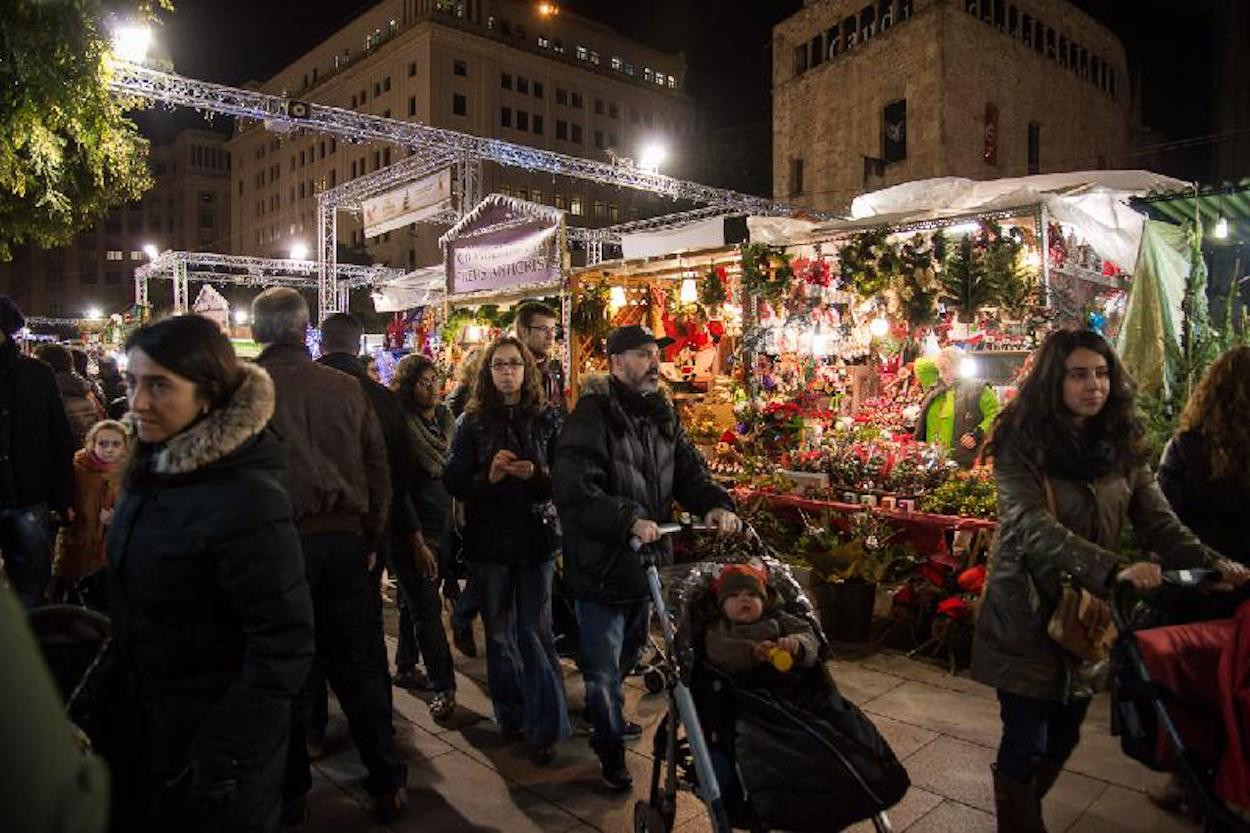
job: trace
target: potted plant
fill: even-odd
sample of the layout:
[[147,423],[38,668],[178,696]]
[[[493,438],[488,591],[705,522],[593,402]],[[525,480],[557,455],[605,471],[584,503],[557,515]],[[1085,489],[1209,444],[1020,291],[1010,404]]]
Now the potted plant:
[[818,528],[808,524],[800,543],[810,567],[809,587],[818,606],[822,626],[833,639],[846,642],[865,642],[869,639],[878,583],[886,577],[892,564],[904,549],[893,542],[900,532],[887,521],[869,512],[860,512],[852,517],[849,529],[845,534],[831,527],[826,516]]

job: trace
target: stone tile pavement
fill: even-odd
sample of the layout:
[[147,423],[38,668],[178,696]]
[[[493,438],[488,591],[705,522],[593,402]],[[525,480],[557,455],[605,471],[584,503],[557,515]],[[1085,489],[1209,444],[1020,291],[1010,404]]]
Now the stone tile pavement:
[[[633,796],[611,795],[599,785],[597,762],[581,735],[562,744],[552,765],[541,769],[530,764],[522,745],[504,743],[489,717],[484,658],[468,659],[457,654],[458,712],[452,726],[435,725],[420,697],[396,688],[394,704],[399,741],[410,768],[411,812],[389,830],[428,833],[529,833],[575,833],[631,831],[635,798],[644,797],[651,767],[650,732],[663,713],[663,697],[647,695],[639,680],[630,678],[626,711],[649,730],[629,751],[627,763],[636,780]],[[895,830],[922,833],[994,831],[993,800],[989,769],[1000,728],[993,691],[967,678],[951,676],[943,669],[890,651],[832,661],[831,668],[845,695],[865,709],[908,769],[913,785],[905,799],[889,813]],[[1108,732],[1108,703],[1102,697],[1093,704],[1080,745],[1044,805],[1050,833],[1189,833],[1198,827],[1156,809],[1142,793],[1163,778],[1124,756]],[[360,782],[364,773],[341,716],[335,713],[328,731],[326,757],[317,762],[307,833],[358,833],[388,830],[374,823]],[[701,804],[683,792],[675,829],[687,833],[711,830]],[[566,677],[571,712],[580,711],[583,694],[580,678],[568,663]],[[851,829],[870,832],[871,824],[863,823]]]

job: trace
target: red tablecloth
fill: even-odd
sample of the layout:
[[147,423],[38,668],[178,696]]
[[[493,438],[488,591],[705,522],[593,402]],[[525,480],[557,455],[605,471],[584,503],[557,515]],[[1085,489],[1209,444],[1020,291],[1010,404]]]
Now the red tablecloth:
[[922,512],[910,512],[836,501],[815,500],[792,495],[763,492],[737,487],[731,491],[737,501],[761,497],[781,513],[797,517],[800,510],[809,516],[821,513],[829,513],[831,520],[844,528],[850,524],[848,516],[860,512],[869,512],[896,521],[903,529],[907,539],[919,554],[930,554],[944,547],[944,535],[951,530],[993,530],[997,522],[971,517],[951,516]]

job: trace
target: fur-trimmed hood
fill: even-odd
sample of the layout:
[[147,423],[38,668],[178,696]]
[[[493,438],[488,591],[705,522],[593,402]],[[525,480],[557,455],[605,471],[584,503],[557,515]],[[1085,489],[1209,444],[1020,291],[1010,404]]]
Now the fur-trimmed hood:
[[215,462],[232,453],[263,430],[273,416],[275,404],[275,391],[270,375],[262,368],[252,363],[240,363],[242,382],[228,401],[222,406],[211,410],[205,417],[168,441],[153,458],[152,473],[163,475],[177,475],[189,473]]
[[[629,423],[625,406],[611,384],[612,376],[606,372],[587,375],[580,382],[579,399],[591,396],[601,396],[606,398],[608,403],[608,415],[623,427]],[[678,417],[672,405],[671,392],[667,385],[661,381],[658,394],[663,400],[663,406],[656,404],[653,416],[657,418],[660,430],[667,436],[671,437],[678,423]]]

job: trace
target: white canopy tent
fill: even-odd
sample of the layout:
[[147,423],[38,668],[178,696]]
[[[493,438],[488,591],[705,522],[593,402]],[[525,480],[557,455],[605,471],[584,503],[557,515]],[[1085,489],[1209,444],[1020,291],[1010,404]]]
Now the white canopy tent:
[[380,313],[399,312],[421,306],[442,303],[446,295],[446,272],[443,263],[420,268],[377,285],[372,290],[372,298],[375,310]]

